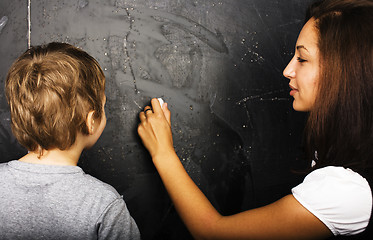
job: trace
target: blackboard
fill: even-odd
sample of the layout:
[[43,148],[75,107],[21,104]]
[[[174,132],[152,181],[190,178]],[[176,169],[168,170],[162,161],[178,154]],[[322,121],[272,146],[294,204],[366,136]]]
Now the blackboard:
[[[35,45],[56,41],[68,42],[85,50],[98,60],[106,74],[107,116],[107,126],[100,139],[93,148],[84,152],[79,163],[84,171],[114,186],[123,196],[145,239],[191,239],[190,235],[178,217],[157,173],[137,134],[138,114],[154,97],[161,97],[168,103],[172,113],[172,124],[175,147],[184,166],[193,179],[219,211],[226,215],[267,204],[289,193],[292,186],[298,183],[301,178],[290,170],[304,167],[301,155],[301,138],[305,114],[292,111],[292,100],[289,96],[288,81],[281,74],[294,52],[294,44],[304,21],[305,10],[310,0],[286,0],[282,1],[266,0],[105,0],[40,0],[36,1],[2,0],[0,4],[0,70],[0,144],[1,162],[17,159],[27,151],[18,145],[10,130],[10,117],[4,94],[4,82],[7,70],[13,61],[28,48],[28,41]],[[26,21],[30,17],[31,28]]]

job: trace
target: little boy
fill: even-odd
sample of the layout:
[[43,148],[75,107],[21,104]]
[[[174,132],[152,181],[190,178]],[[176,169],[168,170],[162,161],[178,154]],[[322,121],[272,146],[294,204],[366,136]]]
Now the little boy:
[[97,61],[84,51],[65,43],[51,43],[44,46],[33,47],[20,56],[11,67],[6,79],[6,96],[10,108],[13,132],[19,142],[30,151],[20,159],[0,164],[0,239],[141,239],[137,225],[130,215],[123,199],[114,188],[85,173],[76,165],[83,150],[94,145],[100,136],[106,124],[106,118],[104,110],[105,100],[105,77]]

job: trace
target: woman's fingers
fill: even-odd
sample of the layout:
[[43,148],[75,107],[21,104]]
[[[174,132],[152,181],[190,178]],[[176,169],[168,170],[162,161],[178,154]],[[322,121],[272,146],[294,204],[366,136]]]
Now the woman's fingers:
[[153,113],[153,111],[151,107],[150,106],[146,106],[144,109],[144,113],[147,115],[148,114]]
[[154,113],[162,112],[162,111],[159,100],[155,98],[154,97],[151,101],[152,108]]
[[163,112],[163,115],[166,119],[169,125],[171,125],[171,113],[168,108],[168,104],[166,103],[163,104],[163,106],[161,106],[159,101],[157,98],[153,98],[151,101],[151,108],[150,106],[146,106],[144,109],[145,117],[148,116],[150,116],[153,112],[155,115],[156,116],[160,116]]
[[163,105],[162,109],[160,105],[158,99],[152,99],[151,103],[153,107],[146,106],[143,111],[139,113],[140,123],[138,126],[138,133],[144,145],[148,150],[151,156],[153,157],[163,153],[164,152],[169,152],[173,150],[173,145],[171,128],[170,119],[170,112],[168,109],[167,104]]
[[171,113],[168,108],[168,104],[166,103],[165,102],[162,108],[164,115],[169,125],[171,126]]
[[151,101],[152,108],[154,113],[158,113],[156,114],[163,112],[164,115],[169,125],[171,125],[171,114],[168,108],[168,104],[166,103],[165,102],[161,108],[160,103],[158,99],[157,98],[153,98]]

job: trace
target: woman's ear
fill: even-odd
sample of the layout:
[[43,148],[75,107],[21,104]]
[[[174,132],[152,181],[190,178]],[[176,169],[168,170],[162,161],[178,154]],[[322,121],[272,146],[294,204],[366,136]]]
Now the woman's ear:
[[95,128],[94,122],[95,124],[94,115],[95,111],[93,110],[91,110],[88,114],[87,116],[86,123],[88,130],[89,134],[94,134]]

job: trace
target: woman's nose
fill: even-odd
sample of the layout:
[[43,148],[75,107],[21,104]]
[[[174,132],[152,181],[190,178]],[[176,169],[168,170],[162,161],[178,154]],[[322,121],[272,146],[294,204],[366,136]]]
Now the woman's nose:
[[286,67],[283,72],[284,77],[288,78],[289,79],[294,78],[295,76],[295,70],[294,66],[295,60],[294,62],[295,58],[296,57],[293,57]]

